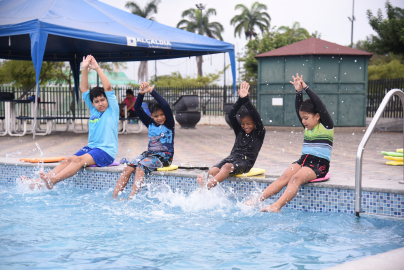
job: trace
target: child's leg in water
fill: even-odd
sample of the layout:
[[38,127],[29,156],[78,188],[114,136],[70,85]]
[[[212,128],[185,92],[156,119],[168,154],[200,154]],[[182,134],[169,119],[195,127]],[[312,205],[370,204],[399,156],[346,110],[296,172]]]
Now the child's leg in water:
[[59,173],[69,165],[70,165],[71,162],[73,162],[74,158],[78,157],[74,155],[64,160],[56,167],[47,173],[45,174],[42,170],[40,173],[41,178],[46,177],[44,178],[48,178],[51,176],[56,175]]
[[282,188],[286,186],[292,177],[294,175],[301,169],[301,165],[297,164],[291,164],[277,180],[269,185],[258,198],[254,198],[250,200],[245,202],[246,205],[251,206],[255,204],[260,201],[263,201],[282,190]]
[[113,193],[112,198],[113,198],[117,197],[118,193],[122,191],[126,186],[132,173],[135,172],[135,168],[134,168],[130,166],[126,166],[123,171],[120,177]]
[[139,191],[144,180],[145,171],[138,166],[137,165],[136,170],[135,177],[133,186],[131,192],[129,196],[129,199],[133,198]]
[[[234,165],[231,163],[227,163],[223,165],[221,169],[217,168],[218,167],[214,167],[208,172],[214,177],[208,181],[207,186],[208,190],[213,187],[214,187],[219,183],[226,179],[229,175],[234,169]],[[197,182],[199,183],[200,187],[203,187],[204,183],[202,175],[198,175]]]
[[311,168],[307,167],[303,167],[294,175],[292,177],[288,183],[287,187],[285,191],[279,199],[273,204],[265,207],[261,209],[261,211],[266,212],[266,211],[275,212],[279,212],[284,205],[295,197],[301,185],[306,183],[312,180],[317,178],[316,174],[314,172]]
[[[40,174],[40,178],[48,189],[52,189],[55,184],[77,173],[82,167],[96,164],[93,158],[90,154],[86,154],[82,156],[72,156],[70,162],[66,162],[65,164],[60,164],[58,169],[54,169],[57,174],[50,174],[53,170],[49,173],[45,175],[44,173]],[[39,181],[37,181],[39,188],[40,186]]]

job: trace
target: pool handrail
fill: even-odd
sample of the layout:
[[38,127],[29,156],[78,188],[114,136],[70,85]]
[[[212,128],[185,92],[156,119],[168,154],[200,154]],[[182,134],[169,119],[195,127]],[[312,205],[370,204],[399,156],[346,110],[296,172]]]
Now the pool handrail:
[[[360,216],[361,208],[362,183],[362,158],[364,149],[367,143],[370,136],[374,129],[386,106],[388,102],[391,98],[395,95],[399,96],[403,107],[403,114],[404,112],[404,92],[399,89],[392,89],[386,94],[381,103],[369,126],[366,131],[359,145],[356,158],[355,181],[355,214],[358,218]],[[403,174],[404,172],[404,165],[403,167]],[[404,180],[404,173],[403,178]]]

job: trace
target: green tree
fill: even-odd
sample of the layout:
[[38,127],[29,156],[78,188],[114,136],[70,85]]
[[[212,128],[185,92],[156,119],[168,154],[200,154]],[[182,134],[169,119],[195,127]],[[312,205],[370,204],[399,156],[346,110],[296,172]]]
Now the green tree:
[[231,19],[230,23],[235,26],[234,34],[235,38],[238,33],[240,38],[242,30],[244,32],[245,36],[251,40],[252,38],[258,36],[255,30],[255,26],[259,28],[261,32],[263,32],[270,27],[270,23],[271,19],[268,13],[262,10],[267,10],[267,6],[258,2],[254,2],[249,10],[248,7],[242,4],[235,5],[235,10],[241,9],[241,14],[235,16]]
[[[283,26],[279,27],[278,30],[274,30],[275,26],[271,31],[264,32],[261,39],[257,37],[254,39],[249,41],[246,46],[246,50],[245,57],[241,59],[245,62],[244,63],[245,73],[242,79],[248,81],[253,84],[257,83],[256,82],[258,70],[258,61],[255,57],[255,55],[276,49],[312,37],[307,30],[303,28],[300,28],[300,23],[294,23],[294,27],[291,28]],[[279,29],[282,31],[280,33]]]
[[378,36],[371,36],[367,38],[367,46],[370,51],[378,54],[382,54],[393,53],[397,55],[404,55],[404,9],[397,7],[392,6],[389,1],[386,1],[385,6],[387,17],[388,18],[384,18],[381,9],[379,9],[376,16],[369,10],[367,10],[367,15],[369,23]]
[[304,28],[301,28],[299,22],[294,22],[291,28],[287,26],[282,26],[278,28],[278,32],[279,32],[282,34],[299,39],[306,39],[308,35],[309,36],[310,36],[309,32]]
[[383,79],[388,79],[399,78],[404,76],[404,64],[399,61],[400,60],[395,59],[387,63],[383,62],[378,64],[369,65],[368,70],[368,79],[370,80]]
[[[190,32],[197,33],[208,36],[208,37],[223,40],[221,34],[224,30],[224,27],[218,22],[210,22],[209,19],[212,15],[216,15],[216,9],[210,8],[204,13],[200,9],[189,8],[191,9],[186,10],[182,12],[182,18],[186,18],[188,19],[183,19],[177,24],[177,28]],[[198,75],[203,76],[202,66],[203,60],[202,56],[198,56],[196,59],[197,61]],[[202,12],[202,19],[201,16],[201,12]]]
[[[223,73],[223,71],[216,73],[210,73],[205,76],[197,76],[197,78],[191,78],[190,76],[184,77],[178,72],[174,72],[169,75],[165,75],[154,77],[156,76],[152,76],[150,83],[155,85],[157,87],[200,87],[210,85],[214,85],[214,82],[218,80]],[[225,68],[227,69],[230,65]]]
[[[136,2],[128,1],[125,6],[128,9],[130,9],[131,13],[136,15],[150,20],[155,21],[155,18],[152,16],[158,12],[158,5],[162,1],[158,0],[150,0],[152,1],[147,2],[143,9],[139,6]],[[148,62],[146,61],[141,61],[138,71],[138,79],[139,83],[143,82],[148,80]]]

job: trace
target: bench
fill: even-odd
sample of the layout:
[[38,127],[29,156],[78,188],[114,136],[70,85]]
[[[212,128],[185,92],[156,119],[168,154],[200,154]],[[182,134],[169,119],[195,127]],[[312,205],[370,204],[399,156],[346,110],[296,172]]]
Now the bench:
[[[20,117],[16,117],[17,121],[21,121],[23,124],[23,129],[22,133],[15,133],[9,134],[12,136],[23,136],[28,132],[32,133],[34,129],[33,124],[34,117],[24,116],[18,116]],[[36,117],[37,121],[44,120],[46,121],[46,125],[47,127],[45,132],[37,131],[35,131],[35,134],[38,135],[42,135],[42,136],[50,134],[52,130],[53,120],[55,120],[55,117]],[[31,124],[32,126],[31,131],[27,131],[27,121],[30,120],[31,120]]]
[[[139,133],[142,131],[143,125],[139,117],[120,117],[119,120],[123,122],[122,127],[122,131],[118,132],[118,134],[123,134],[123,133],[127,134],[134,133]],[[135,120],[138,122],[137,125],[137,129],[135,130],[131,130],[128,128],[130,120]]]

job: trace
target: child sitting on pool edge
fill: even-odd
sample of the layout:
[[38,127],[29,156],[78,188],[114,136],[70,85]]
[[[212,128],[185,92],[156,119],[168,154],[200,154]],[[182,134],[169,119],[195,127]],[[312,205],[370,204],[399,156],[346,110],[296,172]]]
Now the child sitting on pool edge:
[[[108,79],[96,61],[93,56],[89,55],[85,58],[83,57],[80,89],[82,93],[82,97],[90,110],[89,129],[88,144],[72,156],[63,161],[56,167],[48,173],[40,172],[40,179],[28,181],[23,175],[21,179],[33,188],[36,186],[40,189],[44,184],[48,189],[52,189],[55,184],[77,173],[82,167],[89,166],[96,164],[100,167],[104,167],[110,165],[114,160],[117,155],[118,143],[119,106],[114,92]],[[98,87],[88,90],[88,68],[95,70],[100,77],[103,87]]]
[[[128,163],[128,166],[125,167],[119,179],[112,196],[113,198],[117,197],[126,186],[132,173],[135,172],[135,177],[133,186],[129,198],[130,199],[138,193],[144,180],[144,175],[161,167],[166,167],[171,165],[174,153],[174,134],[175,120],[169,104],[167,102],[162,96],[155,91],[153,91],[154,87],[150,87],[148,83],[144,82],[140,87],[138,96],[135,103],[135,109],[140,119],[148,129],[148,138],[149,136],[148,151],[144,152]],[[144,94],[148,92],[156,99],[149,104],[150,116],[143,110],[142,105]]]
[[[232,125],[236,137],[234,145],[230,155],[215,165],[209,170],[208,175],[207,189],[214,187],[219,183],[223,181],[228,177],[230,173],[237,174],[244,173],[248,173],[254,165],[264,140],[266,132],[259,114],[255,107],[251,103],[248,96],[249,85],[247,82],[243,82],[240,87],[239,92],[239,98],[233,106],[229,115],[229,119]],[[203,176],[199,173],[197,180],[201,189],[205,184]],[[236,117],[239,112],[240,124]],[[212,179],[208,179],[211,175]]]
[[[274,203],[261,209],[261,211],[279,212],[284,205],[295,197],[301,185],[315,179],[325,177],[329,169],[334,133],[334,127],[333,122],[325,106],[321,100],[303,81],[303,76],[299,77],[298,73],[296,78],[292,76],[294,81],[289,83],[293,83],[296,90],[295,108],[297,115],[304,129],[304,140],[301,158],[288,167],[284,173],[274,182],[265,189],[259,198],[255,198],[248,201],[244,204],[251,206],[259,201],[263,201],[273,195],[281,191],[283,187],[288,186],[281,197]],[[310,98],[303,101],[303,88]]]

